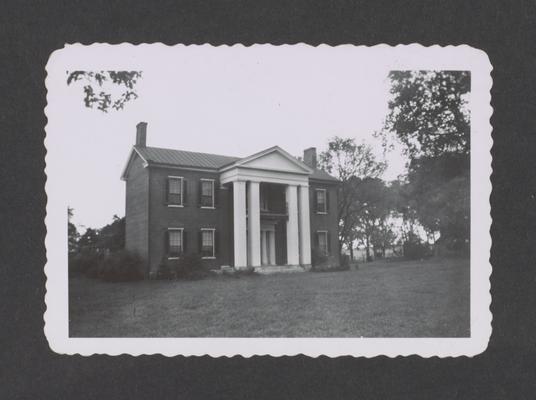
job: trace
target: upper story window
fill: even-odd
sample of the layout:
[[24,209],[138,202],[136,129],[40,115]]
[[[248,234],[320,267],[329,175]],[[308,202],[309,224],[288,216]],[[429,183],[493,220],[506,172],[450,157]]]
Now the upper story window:
[[167,186],[168,190],[167,191],[167,201],[168,205],[175,206],[183,206],[184,194],[184,182],[182,177],[169,176]]
[[180,256],[183,252],[183,228],[168,228],[168,257],[172,258]]
[[201,253],[202,257],[207,258],[211,258],[215,257],[215,229],[201,229]]
[[214,180],[202,179],[200,182],[200,203],[201,207],[214,208]]
[[328,202],[326,189],[317,189],[315,190],[316,202],[316,212],[320,214],[326,214],[328,210],[328,206],[327,202]]

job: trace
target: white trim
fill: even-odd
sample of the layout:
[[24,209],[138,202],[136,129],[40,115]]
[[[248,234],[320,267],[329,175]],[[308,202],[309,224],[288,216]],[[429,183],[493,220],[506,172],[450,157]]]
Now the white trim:
[[236,167],[221,174],[220,179],[221,184],[237,181],[251,181],[272,183],[288,185],[308,185],[308,175],[278,171],[269,171],[257,169],[249,169],[241,167]]
[[[323,188],[315,188],[315,213],[321,215],[326,215],[328,214],[327,203],[327,195],[328,197],[327,189]],[[318,201],[317,192],[320,192],[318,191],[323,191],[325,195],[324,196],[324,210],[326,211],[318,211]]]
[[143,163],[143,167],[145,168],[148,166],[148,162],[136,148],[137,147],[133,146],[127,159],[127,161],[123,169],[121,176],[121,180],[126,180],[128,170],[132,160],[134,154],[138,154],[138,155],[141,159]]
[[[216,242],[215,244],[216,238],[215,233],[216,229],[214,228],[200,228],[200,230],[201,232],[206,231],[212,231],[212,256],[203,256],[202,259],[214,259],[216,258],[215,254]],[[200,252],[202,251],[203,243],[203,238],[201,234],[201,247]]]
[[244,165],[254,160],[262,157],[269,154],[276,152],[280,154],[294,164],[303,170],[305,174],[310,174],[314,171],[305,164],[294,157],[278,146],[274,146],[264,150],[247,157],[241,159],[231,164],[220,169],[220,173],[236,167],[240,166],[244,167]]

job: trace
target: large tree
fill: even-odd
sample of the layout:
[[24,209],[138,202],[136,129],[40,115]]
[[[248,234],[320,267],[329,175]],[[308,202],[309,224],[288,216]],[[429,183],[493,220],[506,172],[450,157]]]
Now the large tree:
[[437,231],[445,242],[466,242],[469,238],[469,190],[470,118],[467,104],[470,91],[470,73],[466,71],[392,71],[389,75],[391,82],[391,98],[383,136],[386,145],[394,135],[402,144],[410,160],[405,193],[408,207],[412,208],[420,224],[434,237]]
[[321,168],[338,178],[341,182],[338,199],[339,237],[339,246],[346,245],[352,254],[353,250],[353,243],[356,238],[356,225],[358,221],[357,217],[363,206],[359,201],[357,188],[361,180],[365,178],[375,178],[381,175],[385,168],[385,164],[377,161],[370,146],[364,143],[357,144],[354,139],[348,138],[342,138],[336,136],[329,140],[327,150],[321,153],[319,159]]

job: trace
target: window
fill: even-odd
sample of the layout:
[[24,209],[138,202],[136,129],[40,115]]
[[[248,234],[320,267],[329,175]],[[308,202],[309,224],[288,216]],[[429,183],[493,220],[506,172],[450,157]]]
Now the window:
[[214,207],[214,180],[209,180],[201,179],[201,190],[200,203],[201,207],[212,208]]
[[183,252],[183,230],[179,228],[175,229],[171,227],[168,231],[168,257],[171,258],[179,257]]
[[323,255],[328,255],[329,253],[329,245],[328,232],[326,231],[319,231],[318,233],[317,231],[318,248],[319,252]]
[[319,213],[323,214],[327,213],[327,194],[326,189],[316,189],[316,212]]
[[211,258],[215,257],[215,233],[214,229],[201,229],[201,254],[203,258]]
[[168,205],[173,206],[183,206],[183,177],[173,177],[169,176],[168,179],[168,188],[167,199]]
[[262,185],[261,187],[260,194],[260,210],[266,212],[270,211],[269,210],[269,206],[268,201],[267,191],[263,189]]

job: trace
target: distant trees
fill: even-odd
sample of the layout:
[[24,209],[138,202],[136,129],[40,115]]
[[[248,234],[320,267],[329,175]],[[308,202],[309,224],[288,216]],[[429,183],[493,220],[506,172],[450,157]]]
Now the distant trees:
[[69,248],[69,253],[73,254],[80,252],[115,252],[124,248],[125,242],[125,218],[120,218],[116,215],[113,216],[113,222],[99,229],[89,228],[80,236],[75,225],[70,220],[74,211],[69,207],[69,224],[68,228]]
[[470,204],[469,198],[470,184],[470,119],[467,102],[470,91],[470,73],[466,71],[393,71],[389,74],[392,98],[389,104],[389,111],[383,132],[384,145],[388,147],[391,138],[395,137],[404,145],[404,149],[410,160],[406,186],[399,192],[406,201],[405,220],[411,224],[410,213],[424,227],[430,237],[435,239],[436,233],[440,234],[441,241],[452,248],[462,248],[469,242]]
[[356,227],[360,216],[365,207],[361,200],[358,188],[363,178],[375,178],[381,175],[385,168],[385,164],[377,161],[370,146],[363,144],[356,144],[354,139],[337,137],[336,136],[329,140],[327,150],[320,153],[319,160],[320,167],[337,178],[341,181],[338,199],[339,237],[340,246],[344,244],[353,252],[353,243],[356,239],[357,232]]

